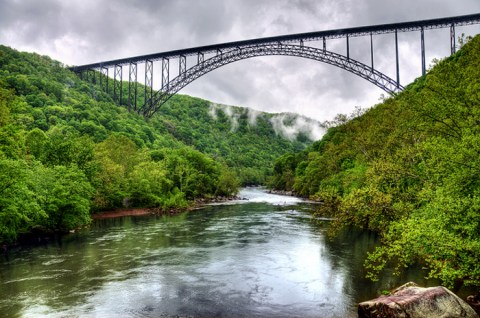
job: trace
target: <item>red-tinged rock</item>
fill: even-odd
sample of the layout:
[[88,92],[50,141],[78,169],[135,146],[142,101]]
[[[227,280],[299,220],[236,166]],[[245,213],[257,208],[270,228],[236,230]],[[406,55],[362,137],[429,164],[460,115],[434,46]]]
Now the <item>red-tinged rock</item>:
[[476,312],[465,302],[446,288],[440,287],[422,288],[413,283],[408,283],[395,290],[389,296],[382,296],[376,299],[360,303],[358,307],[358,314],[359,318],[427,318],[431,317],[440,318],[479,318]]

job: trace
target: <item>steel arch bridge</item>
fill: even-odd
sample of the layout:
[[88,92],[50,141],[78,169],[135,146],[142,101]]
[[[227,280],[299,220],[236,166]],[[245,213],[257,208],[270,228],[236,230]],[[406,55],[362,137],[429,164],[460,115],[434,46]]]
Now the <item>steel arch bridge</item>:
[[[425,61],[425,30],[450,27],[450,40],[451,54],[455,53],[456,48],[455,35],[455,27],[461,25],[480,24],[480,14],[463,16],[390,24],[296,34],[225,43],[159,53],[79,66],[69,68],[81,75],[100,84],[109,93],[108,78],[109,68],[113,67],[113,98],[120,104],[125,104],[128,108],[148,118],[158,111],[165,102],[181,89],[200,77],[216,69],[228,64],[253,57],[277,55],[300,57],[327,63],[348,71],[374,84],[390,94],[402,91],[403,87],[400,83],[398,43],[398,32],[420,31],[422,71],[423,76],[426,72]],[[392,79],[374,68],[374,56],[373,35],[394,33],[395,44],[396,80]],[[365,36],[370,37],[370,49],[371,65],[367,65],[354,59],[350,58],[350,38]],[[143,105],[137,105],[138,90],[137,85],[138,63],[144,63],[145,73],[144,100]],[[346,38],[346,54],[344,55],[327,50],[327,40]],[[154,93],[153,86],[153,61],[161,61],[161,70],[162,74],[161,89]],[[123,66],[128,65],[128,99],[126,103],[122,99]],[[170,63],[172,59],[178,60],[178,75],[170,80]],[[319,48],[304,45],[308,41],[323,41],[323,47]],[[195,64],[187,69],[187,56],[196,58]]]
[[389,77],[362,63],[339,54],[325,50],[307,46],[277,43],[275,44],[255,45],[233,49],[229,51],[218,54],[188,69],[167,83],[163,90],[157,91],[150,100],[150,104],[144,109],[144,116],[149,117],[155,112],[174,94],[195,80],[209,72],[228,64],[245,59],[262,56],[277,55],[300,57],[327,63],[342,68],[371,82],[391,94],[399,91],[404,88]]

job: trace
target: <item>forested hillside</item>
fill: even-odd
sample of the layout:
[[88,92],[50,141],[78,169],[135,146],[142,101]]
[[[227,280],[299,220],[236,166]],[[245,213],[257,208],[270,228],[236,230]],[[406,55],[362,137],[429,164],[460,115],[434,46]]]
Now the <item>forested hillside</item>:
[[271,171],[273,159],[284,152],[302,148],[308,140],[300,135],[301,142],[292,142],[275,133],[267,117],[250,126],[241,124],[233,130],[227,115],[218,110],[215,118],[209,114],[210,102],[186,96],[176,96],[166,105],[163,113],[155,116],[149,121],[113,103],[112,98],[97,86],[81,80],[60,63],[44,56],[19,52],[0,45],[0,242],[12,242],[21,233],[36,229],[44,231],[69,230],[88,223],[92,212],[123,207],[153,207],[165,210],[186,207],[195,199],[234,195],[241,181],[253,183],[262,182]]
[[[214,104],[204,100],[183,95],[177,95],[167,102],[153,118],[152,122],[159,130],[165,130],[178,140],[194,148],[215,158],[221,158],[227,166],[235,172],[243,185],[253,185],[264,184],[267,177],[272,174],[273,162],[280,155],[290,151],[298,151],[303,150],[314,141],[321,128],[321,123],[296,114],[272,114],[260,112],[245,108]],[[312,130],[317,130],[317,134],[312,134]]]
[[402,93],[375,106],[363,115],[344,124],[330,129],[321,141],[314,143],[307,151],[283,155],[275,162],[275,177],[272,182],[272,187],[296,191],[300,195],[309,196],[324,202],[318,213],[332,215],[338,227],[349,224],[376,231],[381,234],[383,244],[370,254],[366,264],[373,278],[386,268],[391,267],[398,269],[418,263],[428,268],[430,277],[440,278],[446,286],[458,288],[463,284],[480,286],[480,37],[476,36],[466,44],[454,55],[437,63],[427,75],[418,79]]

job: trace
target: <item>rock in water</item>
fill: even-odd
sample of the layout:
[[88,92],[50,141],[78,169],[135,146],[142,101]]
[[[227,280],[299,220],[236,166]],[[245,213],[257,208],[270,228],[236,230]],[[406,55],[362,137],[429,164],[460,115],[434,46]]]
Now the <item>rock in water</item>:
[[466,300],[469,305],[476,311],[476,313],[480,315],[480,292],[476,295],[474,295],[468,296]]
[[464,301],[444,287],[439,287],[423,288],[413,283],[408,283],[395,290],[389,296],[382,296],[373,300],[360,303],[358,307],[358,314],[359,318],[401,318],[424,318],[428,317],[443,318],[455,318],[460,317],[479,318],[475,311]]

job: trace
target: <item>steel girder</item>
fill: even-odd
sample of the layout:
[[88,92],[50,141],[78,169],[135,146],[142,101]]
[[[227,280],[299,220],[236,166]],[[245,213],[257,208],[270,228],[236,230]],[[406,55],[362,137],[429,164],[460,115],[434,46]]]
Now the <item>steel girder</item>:
[[[103,90],[108,94],[109,93],[108,84],[109,77],[108,76],[109,69],[106,67],[101,67],[100,70],[100,85]],[[103,82],[105,82],[105,85],[103,85]]]
[[122,102],[122,84],[123,70],[122,65],[115,65],[114,68],[114,79],[113,96],[114,100],[120,104],[121,106]]
[[326,50],[326,40],[344,38],[359,37],[382,34],[388,34],[398,32],[408,32],[452,27],[452,26],[462,26],[476,24],[480,23],[480,13],[467,15],[425,20],[396,23],[366,26],[350,28],[311,32],[285,35],[263,38],[217,44],[158,53],[107,61],[85,65],[71,67],[70,69],[78,73],[88,69],[94,69],[103,66],[107,67],[117,65],[126,65],[132,62],[142,62],[146,60],[157,61],[166,58],[177,58],[181,56],[193,56],[199,53],[206,54],[231,50],[237,47],[244,47],[252,45],[261,45],[272,44],[280,42],[287,44],[311,41],[323,41],[323,46]]
[[172,80],[161,90],[155,92],[150,100],[144,108],[137,110],[145,117],[150,117],[169,99],[181,89],[193,81],[206,74],[220,67],[237,61],[260,56],[278,55],[300,57],[315,60],[339,67],[369,81],[390,94],[394,94],[403,90],[403,87],[393,79],[365,64],[345,56],[323,49],[301,45],[296,45],[280,43],[270,43],[268,44],[262,44],[238,47],[228,50],[219,51],[216,55],[197,64],[185,70]]
[[[88,77],[88,70],[99,69],[101,74],[105,76],[106,91],[108,92],[108,67],[114,67],[113,88],[114,99],[122,105],[122,66],[130,63],[129,94],[129,106],[132,106],[130,95],[134,89],[130,89],[136,70],[131,66],[137,63],[145,63],[145,104],[135,110],[146,117],[150,117],[167,100],[182,88],[197,78],[221,66],[240,60],[256,56],[273,55],[282,55],[302,57],[324,62],[349,71],[369,81],[388,92],[393,93],[404,89],[400,84],[398,46],[398,32],[420,31],[421,37],[421,50],[422,74],[426,73],[425,50],[425,30],[444,28],[450,28],[450,38],[451,54],[455,53],[455,27],[480,23],[480,13],[468,15],[426,20],[367,26],[278,36],[217,44],[145,55],[79,66],[70,67],[71,70]],[[395,33],[396,81],[375,70],[373,55],[373,35]],[[370,36],[371,66],[368,67],[363,63],[350,59],[350,37]],[[346,56],[327,51],[327,39],[346,38]],[[162,87],[160,91],[153,93],[153,62],[162,60]],[[169,77],[170,73],[169,62],[171,58],[179,58],[179,76],[170,81]],[[306,41],[323,41],[323,50],[304,46]],[[197,55],[197,65],[187,69],[187,57]],[[207,54],[217,54],[205,61]],[[99,84],[103,84],[102,75]]]
[[147,103],[151,101],[153,94],[153,61],[149,60],[145,60],[145,76],[144,97],[144,106],[142,107],[146,108],[148,107]]
[[138,84],[137,77],[137,63],[135,62],[131,62],[129,68],[129,76],[128,97],[128,106],[129,112],[133,108],[136,112],[137,106],[137,88]]

